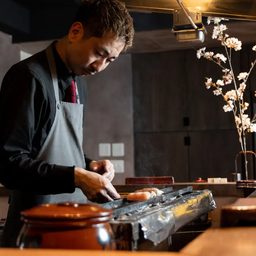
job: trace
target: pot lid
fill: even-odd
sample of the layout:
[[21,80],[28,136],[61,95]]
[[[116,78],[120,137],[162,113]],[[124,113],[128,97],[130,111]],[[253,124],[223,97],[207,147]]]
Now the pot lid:
[[94,204],[83,204],[67,202],[66,203],[50,204],[40,205],[30,209],[21,212],[22,217],[26,219],[58,219],[69,220],[73,219],[80,220],[93,218],[104,217],[110,217],[113,212],[112,210],[104,208],[98,205]]
[[207,181],[203,180],[200,176],[198,179],[193,181],[194,182],[205,182]]

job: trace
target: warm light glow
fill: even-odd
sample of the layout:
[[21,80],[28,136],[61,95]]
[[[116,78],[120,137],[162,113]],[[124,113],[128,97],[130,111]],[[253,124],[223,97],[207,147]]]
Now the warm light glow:
[[109,239],[107,231],[104,229],[100,229],[99,232],[102,242],[108,242]]
[[238,206],[236,207],[231,207],[235,210],[243,211],[246,210],[256,210],[256,206]]
[[92,211],[98,211],[97,207],[92,206],[90,207]]
[[203,11],[207,10],[209,5],[211,5],[212,0],[195,0],[197,1],[193,0],[181,0],[183,4],[186,8],[195,7],[199,8]]

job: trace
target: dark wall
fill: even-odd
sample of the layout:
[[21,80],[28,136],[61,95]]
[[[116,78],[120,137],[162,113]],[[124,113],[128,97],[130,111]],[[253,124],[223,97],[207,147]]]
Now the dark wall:
[[16,63],[20,60],[20,52],[19,47],[16,46],[18,45],[12,45],[11,40],[12,40],[11,36],[4,33],[0,31],[0,90],[3,78],[5,74],[12,65]]
[[[85,147],[87,153],[94,158],[98,158],[98,143],[106,142],[108,143],[125,142],[125,157],[120,159],[125,160],[125,174],[116,174],[115,184],[124,183],[125,177],[133,176],[135,169],[135,175],[139,176],[150,175],[173,175],[177,181],[192,181],[200,176],[205,179],[209,177],[230,177],[230,173],[234,172],[234,157],[240,149],[232,113],[224,113],[222,108],[224,103],[222,99],[213,95],[211,90],[207,90],[204,85],[205,77],[212,77],[215,81],[221,74],[221,70],[215,64],[203,59],[197,60],[195,50],[142,54],[124,55],[115,63],[105,71],[94,77],[89,78],[89,96],[87,110],[85,137],[89,138]],[[19,59],[19,50],[20,46],[12,45],[10,36],[0,33],[0,51],[2,55],[0,62],[0,81],[12,64],[16,63]],[[233,58],[234,66],[236,71],[248,71],[250,62],[254,60],[256,53],[251,51],[251,47],[244,46],[242,52],[236,52]],[[250,97],[250,91],[254,92],[256,88],[256,71],[253,69],[248,86],[246,98]],[[30,44],[26,49],[24,45],[20,48],[27,51],[33,47],[33,53],[46,47],[50,42],[34,47]],[[249,138],[248,143],[248,149],[253,149],[252,142]],[[100,103],[95,102],[95,95],[100,92],[101,97],[96,97]],[[102,116],[108,118],[102,122]],[[210,49],[217,52],[221,49]]]
[[[170,175],[174,176],[176,181],[192,181],[200,177],[204,179],[211,177],[226,177],[230,179],[231,173],[235,171],[234,162],[235,156],[240,150],[240,146],[232,112],[225,113],[223,109],[224,101],[221,96],[214,96],[211,89],[207,90],[205,86],[206,77],[212,77],[214,81],[221,78],[222,72],[220,67],[205,59],[196,59],[196,50],[187,50],[148,54],[136,54],[132,56],[134,115],[135,166],[135,172],[137,176],[161,176]],[[244,47],[242,51],[236,53],[231,57],[236,75],[249,70],[251,51],[251,47]],[[254,89],[247,88],[245,99],[250,102],[250,91]],[[247,139],[248,149],[252,150],[252,136]],[[215,48],[210,51],[221,52],[223,48]],[[231,90],[232,85],[227,89]]]
[[[134,177],[134,154],[133,131],[133,119],[132,86],[131,55],[127,54],[123,54],[104,71],[94,76],[86,77],[86,81],[88,82],[88,99],[84,130],[84,150],[92,159],[96,159],[123,160],[124,162],[124,173],[116,173],[112,184],[124,184],[126,177]],[[99,157],[99,143],[124,143],[124,156],[116,157],[112,155],[107,157]]]

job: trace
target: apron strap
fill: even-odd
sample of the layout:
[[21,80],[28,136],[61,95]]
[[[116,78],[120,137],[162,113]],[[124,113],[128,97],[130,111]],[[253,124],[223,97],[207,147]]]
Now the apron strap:
[[[53,86],[54,86],[54,90],[56,101],[56,105],[58,105],[60,101],[59,98],[58,81],[56,67],[53,53],[52,49],[52,45],[49,45],[46,49],[46,53],[49,65],[52,78]],[[76,95],[77,103],[80,104],[79,94],[78,91],[77,83],[75,80],[76,91]]]
[[60,100],[59,99],[59,95],[57,74],[54,58],[53,54],[52,47],[50,44],[46,49],[46,53],[50,69],[52,78],[53,86],[54,86],[54,90],[56,101],[56,105],[58,105]]

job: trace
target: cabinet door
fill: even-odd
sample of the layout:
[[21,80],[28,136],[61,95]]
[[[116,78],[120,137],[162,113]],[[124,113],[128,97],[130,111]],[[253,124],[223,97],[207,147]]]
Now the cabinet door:
[[185,52],[179,51],[174,52],[155,53],[145,54],[134,54],[132,57],[133,83],[133,94],[134,116],[134,128],[135,132],[166,131],[183,130],[183,118],[186,113],[186,90],[187,76],[182,71],[185,67]]
[[[189,133],[191,140],[191,144],[189,148],[189,169],[191,181],[200,177],[203,179],[206,179],[210,177],[219,177],[228,178],[229,181],[231,181],[231,173],[235,173],[235,158],[237,153],[241,151],[238,139],[237,131],[235,129],[231,130],[206,131],[192,132]],[[241,157],[238,160],[238,168],[241,173]],[[250,149],[250,140],[248,140],[248,149]]]
[[184,138],[187,134],[184,132],[171,132],[169,133],[139,133],[135,134],[135,170],[136,176],[174,176],[175,182],[182,182],[189,181],[188,170],[188,147],[184,145]]

